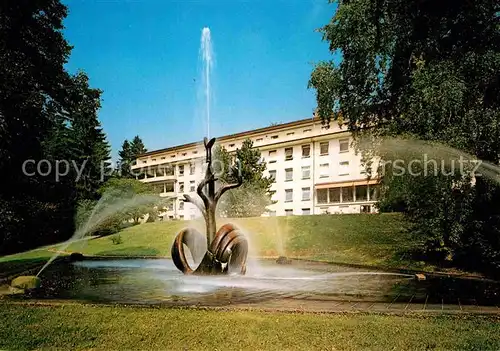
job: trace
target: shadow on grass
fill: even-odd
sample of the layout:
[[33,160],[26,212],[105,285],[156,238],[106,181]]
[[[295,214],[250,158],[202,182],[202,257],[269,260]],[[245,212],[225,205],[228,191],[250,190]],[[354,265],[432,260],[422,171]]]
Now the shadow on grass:
[[143,246],[136,246],[134,247],[130,247],[112,250],[101,251],[96,254],[106,256],[157,256],[161,253],[159,250],[154,248]]
[[0,262],[0,280],[6,279],[15,275],[18,275],[24,272],[29,272],[30,274],[34,274],[49,260],[45,256],[40,258],[35,258],[17,259],[9,261]]

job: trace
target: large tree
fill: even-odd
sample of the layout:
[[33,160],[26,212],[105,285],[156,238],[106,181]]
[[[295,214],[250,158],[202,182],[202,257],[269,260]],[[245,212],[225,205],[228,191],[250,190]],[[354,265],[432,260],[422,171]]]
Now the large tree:
[[[100,91],[90,88],[85,73],[80,73],[72,77],[64,68],[72,49],[63,36],[63,21],[67,14],[67,8],[58,0],[17,0],[0,2],[0,106],[0,171],[2,178],[0,185],[0,253],[6,253],[66,239],[73,234],[76,203],[78,197],[96,197],[97,180],[101,178],[101,162],[109,159],[109,151],[97,118],[97,112],[100,102]],[[88,158],[90,168],[84,168],[84,181],[77,181],[72,161],[79,163]],[[110,166],[104,161],[104,173]],[[84,182],[92,187],[83,187]]]
[[[497,165],[500,158],[500,2],[491,0],[448,0],[438,1],[400,0],[352,0],[335,2],[337,6],[331,22],[322,28],[323,38],[330,43],[330,50],[336,57],[331,61],[318,64],[312,74],[309,84],[316,89],[319,116],[327,123],[333,120],[347,125],[359,142],[363,136],[378,142],[381,137],[394,136],[438,142],[468,153]],[[468,174],[452,173],[451,177],[439,172],[436,176],[396,177],[390,168],[384,178],[386,195],[404,205],[407,215],[415,225],[414,230],[428,239],[427,245],[458,261],[467,256],[467,261],[498,270],[500,266],[500,223],[499,190],[496,183],[477,175],[472,183]],[[390,160],[397,146],[378,154],[385,160]]]
[[7,252],[24,247],[34,246],[46,240],[58,240],[72,230],[73,207],[71,190],[55,182],[52,174],[48,176],[41,176],[33,167],[23,170],[23,165],[26,161],[47,159],[53,165],[56,159],[63,158],[58,154],[63,148],[53,148],[45,152],[44,141],[62,122],[56,119],[54,111],[59,110],[70,78],[64,70],[71,48],[63,36],[63,22],[68,9],[58,1],[49,0],[41,1],[20,0],[20,1],[0,1],[0,173],[2,177],[0,184],[0,252]]
[[77,163],[79,167],[83,167],[83,171],[76,182],[78,191],[79,198],[84,199],[94,199],[98,197],[98,190],[102,182],[106,180],[110,174],[110,147],[106,140],[106,136],[102,129],[98,117],[98,111],[101,105],[101,91],[90,87],[87,75],[82,71],[72,77],[72,82],[67,114],[71,124],[70,133],[71,138],[74,144],[74,159]]
[[120,158],[118,170],[121,176],[127,178],[132,178],[134,177],[131,171],[131,165],[133,165],[139,155],[143,154],[147,151],[141,138],[137,135],[129,142],[126,138],[124,141],[121,149],[118,153]]
[[[250,217],[259,216],[265,212],[268,206],[272,204],[271,197],[270,188],[273,182],[272,178],[263,176],[266,169],[266,163],[261,161],[261,154],[259,150],[253,147],[253,143],[249,138],[242,142],[242,147],[236,150],[235,154],[231,155],[224,147],[216,146],[214,150],[215,168],[214,172],[219,181],[226,183],[236,183],[238,176],[235,172],[240,172],[243,183],[240,187],[227,192],[221,199],[219,206],[219,213],[224,216],[232,218],[241,217]],[[232,166],[236,163],[237,167]]]

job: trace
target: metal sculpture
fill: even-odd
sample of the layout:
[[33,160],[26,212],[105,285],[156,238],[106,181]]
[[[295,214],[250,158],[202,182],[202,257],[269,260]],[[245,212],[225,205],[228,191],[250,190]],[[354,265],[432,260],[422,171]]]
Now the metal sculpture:
[[[233,273],[245,274],[248,249],[248,242],[242,233],[232,224],[225,224],[216,232],[216,225],[215,214],[218,201],[226,191],[239,187],[242,183],[241,173],[238,171],[237,182],[223,185],[215,192],[215,184],[216,180],[212,166],[212,148],[215,142],[215,137],[209,141],[206,137],[203,142],[206,150],[206,160],[207,166],[204,178],[197,187],[197,192],[202,202],[185,193],[183,201],[192,203],[202,212],[206,226],[206,238],[196,229],[188,228],[181,231],[176,237],[172,246],[171,255],[175,266],[185,274],[214,275]],[[186,258],[184,245],[189,249],[195,263],[200,262],[196,269],[191,268]],[[204,248],[204,240],[206,240],[206,252]]]

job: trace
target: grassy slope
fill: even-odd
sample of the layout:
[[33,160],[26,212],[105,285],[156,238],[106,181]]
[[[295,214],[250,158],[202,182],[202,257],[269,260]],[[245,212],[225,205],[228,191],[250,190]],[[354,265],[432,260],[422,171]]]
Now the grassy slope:
[[[220,224],[228,221],[236,224],[245,232],[251,243],[252,250],[251,255],[262,256],[276,256],[281,255],[333,262],[402,268],[431,269],[433,267],[426,267],[420,262],[413,262],[407,259],[403,252],[418,245],[403,228],[403,218],[397,214],[386,214],[368,215],[360,214],[358,215],[325,215],[237,219],[220,221]],[[125,229],[120,234],[123,242],[115,246],[109,236],[72,244],[67,250],[96,255],[122,255],[169,256],[171,245],[176,234],[185,226],[193,226],[204,232],[203,223],[199,221],[190,222],[178,221],[168,221],[143,224]],[[31,252],[0,258],[0,262],[25,259],[38,255],[47,256],[47,251],[41,250],[35,253]]]
[[0,330],[0,349],[39,349],[164,350],[197,349],[223,350],[240,349],[258,350],[262,349],[279,350],[313,349],[352,350],[364,349],[377,350],[401,349],[408,350],[424,349],[451,350],[475,349],[480,350],[500,350],[500,325],[498,317],[466,316],[425,316],[413,315],[403,316],[352,314],[336,314],[330,315],[281,313],[277,312],[217,311],[170,309],[133,308],[106,306],[74,305],[43,307],[6,304],[0,304],[0,319],[2,323]]
[[[251,243],[252,250],[251,255],[262,256],[274,256],[282,255],[335,262],[396,267],[405,267],[410,264],[414,266],[419,263],[411,263],[402,258],[400,253],[417,245],[404,230],[401,216],[396,214],[381,214],[379,215],[361,215],[309,216],[233,219],[223,221],[234,223],[245,232]],[[204,232],[203,223],[199,221],[189,223],[176,221],[178,222],[156,222],[127,228],[120,233],[123,243],[114,246],[109,238],[102,238],[83,243],[75,243],[68,249],[89,254],[106,255],[138,255],[169,256],[171,245],[176,234],[185,226],[193,226]]]

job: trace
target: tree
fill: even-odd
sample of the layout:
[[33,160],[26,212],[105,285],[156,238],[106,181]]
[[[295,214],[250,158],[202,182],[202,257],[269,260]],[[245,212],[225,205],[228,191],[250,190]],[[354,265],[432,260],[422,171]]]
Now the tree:
[[130,145],[131,154],[134,160],[137,156],[147,152],[147,150],[144,145],[142,139],[137,135],[136,135],[131,142]]
[[273,182],[272,178],[263,176],[266,166],[265,162],[261,162],[261,155],[259,150],[253,148],[252,140],[248,139],[242,143],[242,147],[235,152],[234,159],[240,167],[232,167],[233,156],[223,147],[216,146],[214,150],[214,160],[219,161],[214,165],[216,177],[222,182],[227,183],[237,183],[237,176],[236,172],[241,172],[243,183],[241,187],[232,190],[228,192],[221,198],[220,206],[220,213],[224,216],[233,218],[238,217],[248,217],[259,216],[266,211],[266,207],[272,204],[271,197],[270,188]]
[[128,178],[134,178],[130,166],[135,162],[138,156],[142,154],[148,152],[144,145],[142,140],[137,134],[130,143],[127,139],[122,143],[122,148],[119,152],[119,156],[120,158],[119,162],[119,166],[120,176]]
[[55,117],[54,111],[59,111],[69,78],[64,68],[71,48],[63,36],[63,21],[67,13],[66,7],[58,1],[48,0],[35,1],[21,0],[0,2],[0,96],[0,171],[2,178],[0,185],[0,254],[38,245],[42,243],[59,240],[72,232],[72,220],[74,212],[71,187],[56,182],[49,176],[43,176],[29,168],[24,173],[23,166],[26,161],[47,159],[52,165],[56,159],[63,158],[58,154],[63,148],[45,149],[44,143],[60,123]]
[[83,167],[83,171],[76,183],[78,194],[79,199],[96,199],[98,195],[97,192],[102,182],[108,178],[110,173],[110,148],[97,116],[98,110],[100,109],[101,91],[97,89],[90,88],[88,76],[84,72],[80,72],[72,77],[71,96],[67,113],[68,117],[71,122],[70,135],[74,143],[74,158],[79,166]]
[[[352,0],[337,2],[337,9],[330,23],[322,28],[323,38],[330,43],[330,51],[340,55],[342,59],[318,64],[311,75],[309,86],[315,89],[319,115],[325,123],[336,121],[346,124],[353,133],[367,160],[371,153],[360,143],[365,137],[371,141],[394,136],[438,142],[465,152],[496,165],[500,159],[500,30],[498,24],[499,3],[491,0],[446,0],[438,2],[411,0]],[[396,178],[389,168],[383,179],[385,195],[403,202],[409,219],[415,224],[414,231],[427,239],[427,249],[434,247],[456,262],[474,262],[484,269],[500,270],[500,208],[496,205],[500,199],[498,184],[476,175],[474,184],[468,174],[460,174]],[[383,161],[391,160],[394,152],[380,152]]]

